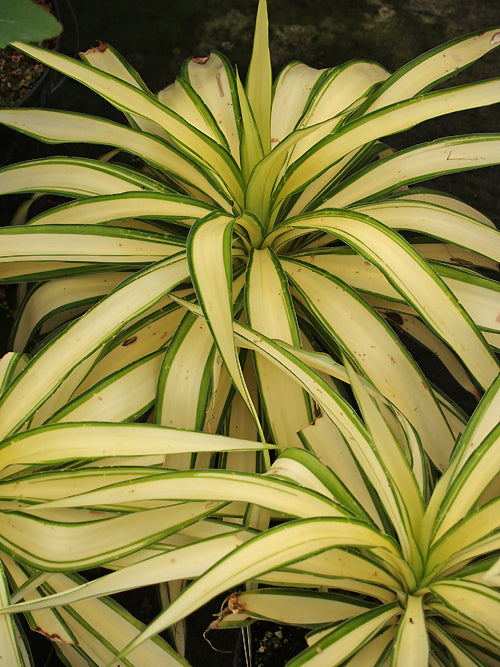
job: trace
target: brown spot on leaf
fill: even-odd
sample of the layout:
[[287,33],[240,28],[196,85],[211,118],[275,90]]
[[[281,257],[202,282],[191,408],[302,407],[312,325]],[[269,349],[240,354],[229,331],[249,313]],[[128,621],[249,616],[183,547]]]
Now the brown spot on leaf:
[[224,97],[224,90],[222,84],[220,73],[217,73],[216,78],[218,86],[220,96],[223,97]]
[[137,338],[137,336],[134,336],[126,340],[122,343],[122,346],[127,346],[136,342]]
[[35,627],[35,631],[51,640],[62,643],[70,643],[68,642],[64,641],[60,635],[56,633],[51,634],[42,629],[40,626]]
[[94,53],[104,53],[108,49],[108,45],[102,41],[98,40],[98,45],[89,49],[85,52],[84,51],[84,55]]

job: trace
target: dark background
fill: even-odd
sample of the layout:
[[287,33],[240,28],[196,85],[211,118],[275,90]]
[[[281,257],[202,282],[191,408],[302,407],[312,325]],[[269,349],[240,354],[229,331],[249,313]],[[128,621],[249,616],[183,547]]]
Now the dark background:
[[[271,50],[274,75],[291,60],[299,60],[313,67],[329,67],[354,59],[365,59],[377,61],[392,71],[429,49],[453,38],[500,24],[500,6],[493,0],[302,0],[268,0],[271,29]],[[62,21],[65,29],[61,39],[62,52],[74,56],[102,41],[113,45],[139,72],[149,87],[155,92],[172,82],[186,57],[207,55],[212,48],[224,52],[244,75],[247,68],[251,51],[256,0],[141,0],[59,0]],[[456,114],[425,123],[397,137],[391,137],[389,143],[399,148],[444,136],[499,131],[499,114],[496,106]],[[432,187],[455,194],[498,222],[500,168],[491,167],[440,178],[428,183]],[[96,95],[75,82],[59,78],[47,100],[48,108],[67,109],[121,120],[120,114]],[[215,653],[200,635],[218,610],[215,604],[212,609],[202,611],[190,634],[188,657],[194,667],[202,667],[232,665],[232,657],[226,653]],[[498,52],[489,55],[450,81],[450,85],[498,76]],[[33,142],[31,146],[32,157],[48,153],[89,154],[85,148],[59,146],[54,148],[41,146]],[[47,641],[40,638],[41,645],[36,664],[44,667],[60,664]],[[137,607],[138,617],[145,606],[145,596],[151,603],[150,611],[154,614],[154,596],[152,592],[127,595],[130,604]],[[211,633],[210,640],[223,650],[234,641],[234,633]],[[3,224],[8,224],[4,208],[0,210]],[[6,324],[0,319],[0,328]]]

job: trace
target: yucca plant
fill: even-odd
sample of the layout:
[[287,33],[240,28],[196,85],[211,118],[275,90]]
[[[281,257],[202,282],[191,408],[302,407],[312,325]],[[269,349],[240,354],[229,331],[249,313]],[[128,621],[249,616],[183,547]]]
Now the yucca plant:
[[[130,126],[70,113],[41,110],[0,110],[0,122],[51,143],[84,141],[114,147],[103,159],[55,157],[8,167],[0,171],[0,193],[36,193],[19,212],[12,227],[0,230],[0,280],[27,286],[12,335],[12,350],[0,363],[0,458],[2,501],[1,559],[10,583],[2,591],[2,600],[43,597],[81,583],[79,571],[104,564],[120,582],[90,595],[169,580],[162,593],[166,604],[183,588],[179,580],[194,579],[278,516],[301,518],[331,516],[332,502],[287,481],[256,475],[270,468],[273,449],[301,448],[312,470],[307,448],[328,465],[323,474],[334,478],[340,516],[353,518],[353,488],[364,489],[362,517],[391,534],[395,516],[377,496],[381,482],[346,445],[364,431],[347,401],[353,365],[373,396],[386,399],[406,426],[398,441],[407,439],[425,503],[440,471],[446,468],[457,435],[465,429],[466,416],[450,399],[443,384],[434,388],[393,330],[393,326],[436,354],[466,391],[478,399],[497,376],[499,232],[482,215],[452,197],[406,186],[433,176],[498,163],[498,136],[451,137],[394,154],[380,139],[438,115],[499,101],[499,80],[428,93],[433,86],[494,48],[500,40],[494,30],[452,42],[419,58],[392,75],[374,63],[354,62],[321,72],[295,62],[283,70],[272,87],[265,2],[259,5],[253,55],[245,87],[222,55],[188,62],[177,82],[155,97],[112,47],[103,46],[83,54],[83,63],[21,43],[16,47],[81,82],[124,111]],[[56,610],[31,611],[30,623],[64,642],[60,648],[69,664],[106,664],[127,644],[135,622],[108,599],[92,599]],[[165,642],[155,638],[128,655],[131,664],[186,664]],[[111,505],[85,493],[119,483],[132,495]],[[11,616],[0,625],[12,664],[22,664]],[[32,216],[41,192],[65,198],[61,204]],[[148,478],[155,482],[150,500],[132,499]],[[182,547],[179,570],[173,570],[173,550]],[[158,492],[157,479],[173,485]],[[396,538],[411,530],[398,524]],[[324,407],[325,395],[339,408]],[[366,457],[373,445],[365,433]],[[48,500],[63,504],[39,507]]]
[[[313,407],[307,395],[259,356],[243,360],[233,339],[233,318],[292,346],[325,351],[338,360],[343,352],[416,425],[426,449],[439,470],[445,466],[464,417],[441,388],[435,392],[393,330],[404,331],[442,360],[460,384],[478,398],[500,370],[492,348],[498,344],[498,284],[492,276],[500,257],[499,233],[485,217],[451,197],[406,187],[433,176],[497,163],[499,137],[490,135],[445,138],[393,154],[380,139],[430,118],[499,101],[499,79],[430,93],[431,88],[497,46],[497,30],[462,38],[425,54],[392,75],[377,64],[357,61],[323,71],[294,62],[283,70],[272,86],[265,3],[260,3],[253,52],[245,89],[225,58],[217,54],[187,62],[178,81],[155,97],[112,47],[103,46],[83,53],[83,63],[17,42],[16,47],[85,84],[124,112],[132,127],[73,113],[39,110],[1,110],[0,122],[52,143],[83,141],[116,147],[104,160],[56,157],[10,166],[0,172],[0,192],[48,192],[65,198],[64,203],[1,232],[1,281],[34,284],[20,306],[11,349],[21,353],[34,337],[37,343],[32,361],[6,391],[1,402],[2,437],[29,424],[92,419],[131,420],[147,413],[153,404],[155,423],[215,432],[239,432],[286,447],[300,444],[296,434],[313,419]],[[204,311],[204,326],[175,300],[192,292]],[[115,162],[124,152],[141,158],[139,166]],[[233,413],[233,397],[241,396],[249,411]],[[137,388],[133,393],[123,389],[132,381]]]
[[[140,514],[172,510],[172,503],[181,499],[210,498],[213,518],[225,502],[245,500],[270,510],[277,522],[273,528],[255,531],[225,520],[209,521],[204,534],[184,531],[185,540],[164,540],[164,553],[153,552],[147,561],[116,560],[113,572],[97,580],[38,600],[32,597],[37,586],[54,593],[61,574],[33,576],[22,591],[33,599],[2,610],[35,612],[48,607],[77,606],[85,599],[167,579],[198,578],[109,664],[134,656],[145,640],[179,620],[218,593],[246,581],[266,586],[233,593],[212,628],[244,624],[258,617],[309,628],[308,647],[288,665],[416,665],[497,665],[500,651],[498,620],[500,609],[498,554],[499,545],[500,375],[488,390],[459,440],[447,468],[432,492],[425,455],[416,433],[407,420],[346,363],[346,367],[363,419],[314,371],[287,349],[265,338],[258,345],[297,378],[321,407],[323,415],[301,434],[310,451],[296,448],[283,452],[265,475],[209,471],[165,472],[112,483],[112,474],[91,468],[55,473],[2,484],[2,496],[30,498],[23,511],[33,520],[51,512],[135,510]],[[37,436],[34,432],[15,437],[5,449],[14,459],[27,452],[26,443]],[[35,447],[23,460],[53,460],[61,455],[44,432],[48,447],[43,453]],[[342,466],[342,480],[328,464],[348,459],[349,453],[358,466]],[[312,452],[322,448],[331,458],[322,463]],[[70,496],[68,484],[90,488]],[[250,337],[245,327],[236,325],[243,340]],[[331,434],[334,423],[343,437]],[[228,504],[221,512],[230,514]]]

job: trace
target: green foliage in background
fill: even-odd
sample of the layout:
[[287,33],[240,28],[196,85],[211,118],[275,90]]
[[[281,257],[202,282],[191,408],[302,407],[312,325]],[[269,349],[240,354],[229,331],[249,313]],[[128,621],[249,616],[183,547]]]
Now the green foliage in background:
[[52,14],[30,0],[0,0],[0,48],[4,48],[12,41],[39,42],[57,36],[62,30],[62,26]]

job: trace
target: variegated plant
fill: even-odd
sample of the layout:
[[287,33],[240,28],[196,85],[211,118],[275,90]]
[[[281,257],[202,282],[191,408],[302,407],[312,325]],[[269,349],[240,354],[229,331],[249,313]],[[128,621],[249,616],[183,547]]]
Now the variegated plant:
[[[20,307],[12,347],[20,353],[38,333],[37,354],[4,393],[0,408],[3,437],[26,424],[96,419],[121,422],[143,415],[155,404],[155,423],[271,439],[281,448],[299,444],[296,433],[312,420],[313,409],[305,393],[259,356],[243,360],[233,338],[233,318],[292,346],[325,351],[338,360],[342,352],[412,421],[435,465],[443,470],[464,419],[442,390],[434,391],[390,326],[403,330],[439,357],[465,389],[479,397],[500,370],[492,347],[499,345],[498,283],[481,269],[498,270],[500,236],[489,220],[452,197],[406,187],[433,176],[498,163],[500,140],[496,135],[450,137],[394,153],[379,139],[440,115],[491,104],[500,100],[500,79],[428,93],[431,88],[498,45],[500,32],[493,30],[451,42],[416,59],[392,75],[376,64],[356,61],[322,71],[294,62],[283,70],[272,87],[265,2],[260,3],[253,54],[245,89],[227,61],[217,54],[188,62],[177,82],[155,96],[111,47],[99,47],[83,54],[84,63],[17,42],[16,47],[88,86],[125,113],[131,127],[74,113],[39,110],[1,110],[0,122],[51,143],[82,142],[111,145],[119,155],[102,160],[56,157],[10,166],[0,172],[0,192],[48,192],[68,200],[19,225],[0,230],[1,281],[34,284]],[[203,326],[174,299],[194,292],[207,322]],[[125,152],[141,159],[139,167],[123,166],[118,160]],[[249,410],[234,407],[233,396],[242,397]]]
[[[86,85],[125,113],[129,126],[73,113],[39,110],[0,110],[0,122],[51,143],[86,142],[114,148],[102,159],[56,157],[10,166],[0,171],[0,193],[34,193],[9,228],[0,229],[0,281],[28,286],[13,330],[12,351],[0,361],[1,560],[11,585],[2,587],[2,603],[46,596],[80,583],[78,572],[100,564],[112,569],[120,588],[173,580],[163,591],[166,602],[178,593],[177,580],[195,578],[244,541],[264,540],[270,514],[257,507],[262,501],[272,514],[304,519],[331,515],[333,502],[286,481],[256,475],[269,469],[272,449],[301,448],[307,480],[319,466],[303,449],[310,449],[330,467],[321,473],[334,480],[340,516],[358,519],[352,503],[365,484],[362,519],[401,537],[414,531],[413,519],[404,527],[399,495],[378,498],[385,473],[365,458],[378,449],[342,395],[355,367],[361,384],[401,420],[410,442],[408,452],[422,497],[420,514],[440,470],[446,469],[456,436],[465,429],[466,417],[447,396],[445,386],[433,387],[392,329],[402,330],[438,357],[463,387],[478,399],[498,375],[498,290],[499,232],[484,216],[452,197],[408,186],[436,175],[498,163],[500,142],[498,135],[450,137],[394,154],[380,139],[434,117],[499,101],[499,79],[428,93],[433,86],[497,46],[500,30],[473,35],[435,49],[391,75],[373,62],[355,62],[323,71],[292,62],[272,85],[265,2],[261,2],[246,87],[220,54],[188,62],[176,83],[155,96],[111,46],[84,53],[83,63],[18,42],[16,47]],[[32,611],[31,623],[64,641],[61,650],[69,664],[107,664],[125,645],[135,622],[111,602],[92,599],[55,610]],[[150,477],[155,494],[165,476],[173,486],[148,500],[102,503],[90,494],[115,483],[134,495]],[[129,654],[130,664],[186,664],[165,642],[155,638]],[[12,664],[23,664],[11,615],[0,621],[1,636]],[[29,211],[41,192],[66,198],[64,202],[33,217]],[[400,557],[412,567],[421,543],[416,536]],[[356,440],[361,432],[363,444],[354,458],[342,443]],[[182,547],[182,568],[172,568],[172,550]],[[324,396],[340,407],[332,413]],[[63,504],[38,507],[49,500]]]
[[[500,375],[486,393],[455,448],[448,467],[433,490],[425,455],[416,433],[407,420],[345,362],[351,384],[364,420],[316,373],[286,348],[265,338],[256,343],[246,327],[236,325],[241,339],[275,360],[286,372],[293,374],[321,407],[323,415],[301,433],[310,451],[296,448],[284,451],[266,474],[232,473],[215,470],[142,474],[134,468],[135,480],[123,478],[124,470],[84,467],[0,484],[3,499],[24,497],[24,524],[66,512],[101,512],[103,516],[124,512],[128,516],[105,520],[126,521],[132,517],[184,512],[199,499],[211,499],[203,508],[212,516],[128,558],[119,558],[108,565],[116,571],[80,586],[75,578],[39,572],[58,548],[29,553],[31,577],[15,598],[25,595],[29,601],[2,608],[2,612],[50,613],[51,607],[76,609],[86,601],[131,587],[185,578],[195,581],[118,655],[107,654],[109,665],[135,658],[146,641],[223,591],[247,581],[255,584],[244,592],[233,593],[212,628],[245,624],[258,617],[309,628],[308,648],[287,664],[321,667],[382,665],[405,666],[497,665],[500,652],[499,614],[500,480]],[[47,462],[62,456],[46,429],[14,437],[5,450],[15,460]],[[237,524],[232,517],[234,502],[252,502],[270,512],[277,525],[257,531]],[[73,567],[87,564],[92,556],[88,547],[70,547]],[[68,555],[59,554],[58,568],[69,567]],[[62,426],[53,426],[51,435],[63,439]],[[166,665],[186,664],[172,654]],[[36,438],[46,441],[45,450]]]

